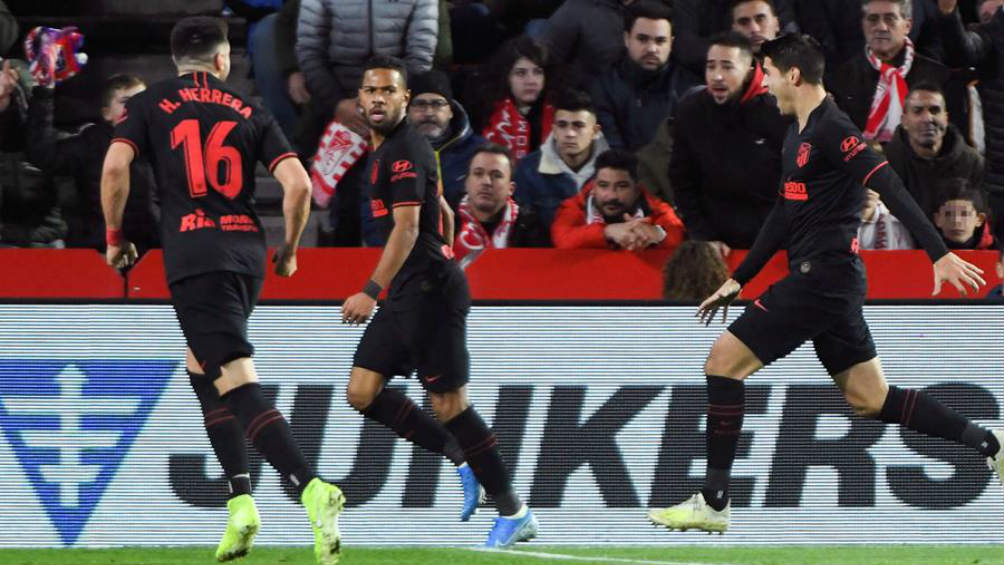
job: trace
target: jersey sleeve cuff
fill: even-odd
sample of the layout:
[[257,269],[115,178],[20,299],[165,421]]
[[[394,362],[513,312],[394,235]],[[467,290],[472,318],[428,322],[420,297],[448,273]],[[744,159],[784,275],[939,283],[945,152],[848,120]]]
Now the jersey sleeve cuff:
[[127,138],[123,137],[116,137],[112,139],[112,143],[117,142],[121,142],[126,144],[130,146],[133,150],[136,155],[140,154],[138,147],[135,142]]
[[294,152],[287,152],[282,154],[281,154],[273,159],[268,166],[268,170],[270,174],[274,171],[275,167],[282,161],[288,158],[297,157],[297,154]]

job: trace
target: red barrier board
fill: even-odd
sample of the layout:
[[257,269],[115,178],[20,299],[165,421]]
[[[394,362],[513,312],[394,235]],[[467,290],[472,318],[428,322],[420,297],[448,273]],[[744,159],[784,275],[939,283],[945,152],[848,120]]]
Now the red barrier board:
[[[662,268],[670,253],[661,249],[642,252],[595,250],[511,249],[486,251],[466,268],[474,300],[659,300],[662,289]],[[87,250],[0,249],[0,298],[45,298],[94,299],[123,298],[125,289],[122,277],[105,265],[101,254]],[[341,300],[360,290],[377,263],[381,250],[374,248],[304,248],[298,254],[298,272],[291,278],[278,277],[269,269],[261,299]],[[869,278],[869,299],[932,299],[933,279],[930,261],[922,251],[862,251]],[[168,293],[160,251],[151,251],[128,273],[128,299],[167,299]],[[784,253],[776,255],[743,290],[744,298],[754,297],[788,273]],[[989,287],[1001,283],[996,271],[998,256],[995,251],[960,251],[959,255],[983,269]],[[734,251],[727,260],[732,269],[745,257],[745,251]],[[954,288],[946,288],[937,296],[941,300],[961,297]]]
[[118,272],[106,265],[104,256],[93,250],[81,249],[27,249],[5,248],[0,250],[0,299],[51,299],[58,298],[81,299],[109,299],[122,298],[125,282]]

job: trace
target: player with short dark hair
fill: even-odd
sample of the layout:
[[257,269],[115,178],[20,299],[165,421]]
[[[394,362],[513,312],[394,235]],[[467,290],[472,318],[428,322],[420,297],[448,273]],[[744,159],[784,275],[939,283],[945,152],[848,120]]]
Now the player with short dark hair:
[[[359,91],[359,101],[370,129],[373,148],[369,163],[370,192],[374,220],[387,241],[376,269],[362,291],[346,299],[342,309],[343,323],[362,323],[371,318],[380,292],[388,288],[388,297],[369,324],[357,348],[346,392],[348,402],[362,414],[383,424],[405,439],[455,460],[460,456],[492,497],[499,512],[485,545],[504,548],[537,535],[537,519],[513,491],[509,472],[498,451],[496,436],[469,402],[466,387],[469,377],[469,356],[466,346],[466,318],[471,304],[467,282],[442,236],[437,172],[434,152],[425,137],[407,120],[406,111],[410,96],[402,66],[396,59],[381,57],[367,63]],[[402,393],[384,386],[395,375],[409,376],[414,370],[427,393],[439,422],[429,416]],[[464,520],[476,509],[476,496],[471,506],[465,505]]]
[[256,162],[263,162],[284,188],[285,244],[275,257],[277,275],[289,277],[297,270],[296,251],[309,213],[310,179],[274,119],[267,111],[224,84],[230,69],[230,48],[222,21],[204,16],[182,19],[171,33],[171,47],[179,76],[160,82],[130,99],[105,158],[101,183],[102,203],[107,229],[107,263],[120,269],[135,260],[135,247],[123,238],[121,229],[124,205],[129,192],[129,164],[138,156],[146,157],[154,167],[162,205],[161,227],[165,268],[174,308],[188,346],[186,364],[191,384],[201,404],[209,439],[230,483],[229,521],[216,555],[221,562],[247,554],[261,523],[251,495],[245,436],[297,491],[314,527],[316,559],[325,565],[337,562],[340,552],[338,518],[345,500],[339,488],[319,479],[298,448],[285,418],[262,393],[252,358],[254,349],[247,337],[247,320],[255,306],[265,274],[266,248],[264,229],[252,206]]
[[923,392],[887,385],[862,309],[866,293],[865,271],[857,252],[856,236],[867,185],[880,193],[883,200],[927,252],[934,264],[934,295],[946,281],[964,293],[966,285],[977,291],[982,283],[981,270],[950,252],[882,156],[863,142],[861,132],[829,97],[822,86],[823,55],[817,42],[807,36],[789,35],[764,44],[766,82],[782,113],[798,118],[788,130],[782,154],[782,187],[778,198],[751,250],[729,280],[699,306],[698,315],[709,324],[720,307],[726,308],[779,248],[787,246],[790,274],[755,300],[714,343],[705,365],[708,399],[706,438],[707,470],[704,488],[679,505],[649,512],[650,520],[673,529],[725,532],[730,523],[729,476],[735,456],[744,413],[744,379],[766,365],[791,353],[805,341],[812,340],[818,358],[858,415],[900,425],[971,447],[987,458],[990,466],[1004,482],[1004,434],[988,430],[966,419]]

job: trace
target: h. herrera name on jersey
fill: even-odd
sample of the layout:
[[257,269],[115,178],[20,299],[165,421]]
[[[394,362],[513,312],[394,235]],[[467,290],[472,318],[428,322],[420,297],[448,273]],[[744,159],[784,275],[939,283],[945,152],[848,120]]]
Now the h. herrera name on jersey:
[[100,501],[178,364],[179,360],[136,360],[0,359],[0,427],[64,545],[73,545]]

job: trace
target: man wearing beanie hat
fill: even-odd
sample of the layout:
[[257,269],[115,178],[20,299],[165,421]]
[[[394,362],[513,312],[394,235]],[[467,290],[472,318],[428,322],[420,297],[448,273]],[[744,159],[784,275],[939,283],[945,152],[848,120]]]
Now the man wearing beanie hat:
[[439,169],[439,176],[443,184],[444,195],[454,210],[465,191],[464,182],[470,161],[476,149],[486,141],[472,131],[466,111],[453,97],[448,77],[437,69],[412,76],[409,81],[411,100],[408,110],[409,119],[419,132],[426,137],[434,149]]

